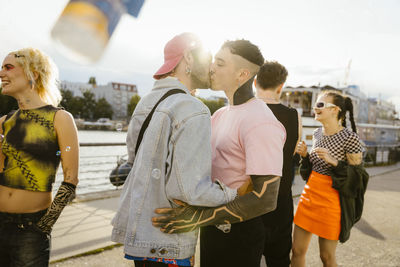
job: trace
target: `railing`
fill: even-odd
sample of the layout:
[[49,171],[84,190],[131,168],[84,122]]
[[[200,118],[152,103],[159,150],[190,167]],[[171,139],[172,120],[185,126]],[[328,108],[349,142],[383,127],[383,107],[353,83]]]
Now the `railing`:
[[[109,176],[112,170],[116,167],[119,160],[126,157],[126,143],[105,143],[80,143],[81,151],[82,152],[80,157],[79,178],[80,181],[77,190],[77,194],[82,194],[87,193],[104,191],[116,189],[116,187],[112,185],[109,179]],[[364,161],[368,166],[387,164],[391,164],[400,161],[400,146],[367,146],[367,150],[364,154]],[[60,167],[54,188],[54,192],[56,191],[61,182],[63,177],[61,168]],[[115,148],[110,151],[110,146]],[[104,153],[105,150],[107,154]]]
[[[80,143],[79,177],[79,183],[77,189],[77,195],[81,194],[113,190],[117,188],[112,185],[109,179],[110,172],[116,167],[119,160],[126,157],[126,143],[113,143],[106,142],[102,143]],[[56,181],[53,188],[53,192],[55,193],[63,179],[62,168],[59,168],[57,175]]]
[[85,147],[102,146],[124,146],[127,144],[125,143],[79,143],[80,147]]
[[366,165],[371,166],[377,165],[392,164],[397,162],[400,161],[400,146],[398,145],[379,145],[377,146],[366,146],[366,150],[364,154],[364,161]]

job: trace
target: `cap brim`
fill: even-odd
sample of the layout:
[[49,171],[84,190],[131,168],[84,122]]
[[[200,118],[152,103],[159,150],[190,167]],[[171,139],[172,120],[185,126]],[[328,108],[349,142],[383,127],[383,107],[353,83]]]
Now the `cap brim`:
[[182,59],[183,55],[180,55],[175,58],[169,60],[165,62],[153,76],[154,79],[159,79],[160,77],[161,76],[170,72],[177,66],[181,59]]

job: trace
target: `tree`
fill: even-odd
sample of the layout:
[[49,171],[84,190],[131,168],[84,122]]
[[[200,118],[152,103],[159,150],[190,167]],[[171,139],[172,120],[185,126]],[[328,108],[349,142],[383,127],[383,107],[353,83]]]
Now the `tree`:
[[73,97],[71,100],[70,106],[70,110],[67,110],[76,118],[81,118],[83,112],[84,106],[84,98],[80,97]]
[[88,84],[90,84],[94,87],[93,88],[97,87],[97,85],[96,78],[93,76],[89,78]]
[[97,102],[93,113],[94,119],[104,118],[108,118],[111,119],[113,114],[112,106],[109,104],[105,98],[100,98]]
[[211,115],[217,110],[222,107],[225,106],[225,103],[223,99],[213,100],[206,99],[202,98],[198,98],[209,108]]
[[91,92],[88,90],[87,90],[83,92],[83,100],[82,98],[83,103],[81,113],[81,117],[85,119],[86,120],[92,120],[93,118],[93,113],[96,106],[96,104],[95,95]]
[[73,100],[74,97],[72,91],[68,90],[62,90],[62,89],[60,90],[62,97],[62,101],[61,99],[60,105],[67,111],[71,112],[72,108]]
[[127,109],[128,113],[127,111],[129,118],[132,115],[137,105],[140,100],[141,99],[139,95],[135,94],[137,95],[132,96],[129,103],[127,107],[128,111]]
[[65,110],[69,112],[76,118],[80,118],[84,107],[83,108],[85,100],[81,97],[74,97],[72,91],[68,90],[60,90],[62,95],[62,99],[60,104]]

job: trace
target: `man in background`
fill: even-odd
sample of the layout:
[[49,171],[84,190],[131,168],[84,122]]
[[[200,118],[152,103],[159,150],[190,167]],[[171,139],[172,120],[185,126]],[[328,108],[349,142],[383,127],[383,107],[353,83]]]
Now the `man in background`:
[[282,123],[286,130],[286,139],[283,150],[283,164],[282,175],[280,183],[277,206],[275,210],[262,216],[265,229],[265,234],[264,253],[266,263],[268,267],[281,267],[290,265],[290,253],[292,245],[293,202],[291,187],[294,174],[294,153],[296,145],[301,136],[301,119],[298,114],[296,109],[284,106],[280,102],[280,98],[288,73],[284,66],[275,61],[269,61],[263,65],[258,73],[255,83],[258,98],[264,101],[272,111],[278,120]]

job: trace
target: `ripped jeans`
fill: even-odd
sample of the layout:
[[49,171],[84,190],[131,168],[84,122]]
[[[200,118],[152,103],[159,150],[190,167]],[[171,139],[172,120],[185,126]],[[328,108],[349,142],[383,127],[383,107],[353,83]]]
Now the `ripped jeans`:
[[50,235],[43,233],[35,227],[36,222],[45,214],[47,210],[43,210],[35,213],[23,213],[19,214],[0,212],[0,266],[5,267],[11,266],[16,267],[29,266],[42,267],[49,265],[50,247]]

